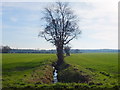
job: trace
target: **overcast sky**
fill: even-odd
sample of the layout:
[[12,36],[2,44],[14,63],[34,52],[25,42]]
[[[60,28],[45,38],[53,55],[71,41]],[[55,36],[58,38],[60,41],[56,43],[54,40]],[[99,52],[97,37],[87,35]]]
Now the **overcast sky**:
[[[86,49],[117,49],[118,47],[118,1],[112,0],[106,0],[106,2],[102,1],[96,0],[96,2],[92,2],[89,0],[82,0],[79,2],[71,2],[69,3],[70,7],[74,10],[74,12],[79,18],[79,26],[81,31],[82,29],[82,33],[77,39],[70,42],[70,46],[73,48]],[[42,13],[43,8],[53,3],[51,2],[16,2],[12,1],[14,2],[6,2],[2,3],[2,14],[0,12],[0,17],[2,16],[2,39],[3,45],[8,45],[15,48],[32,48],[47,49],[51,49],[55,48],[55,47],[44,39],[39,37],[38,39],[38,35],[39,31],[42,30],[41,25],[43,25],[44,21],[41,21]]]

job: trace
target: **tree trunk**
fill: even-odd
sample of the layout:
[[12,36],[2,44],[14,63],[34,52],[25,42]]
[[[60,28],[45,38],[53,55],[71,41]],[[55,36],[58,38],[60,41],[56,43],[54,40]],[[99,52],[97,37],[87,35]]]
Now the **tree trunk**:
[[57,65],[59,66],[63,63],[64,59],[63,52],[63,46],[57,46],[57,59],[58,57]]

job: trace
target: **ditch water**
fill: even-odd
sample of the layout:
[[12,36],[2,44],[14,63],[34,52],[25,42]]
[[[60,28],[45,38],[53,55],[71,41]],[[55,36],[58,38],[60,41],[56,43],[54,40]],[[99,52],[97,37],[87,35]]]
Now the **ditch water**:
[[58,76],[57,69],[56,71],[55,67],[52,68],[54,69],[53,76],[53,83],[57,83],[58,81],[57,74]]

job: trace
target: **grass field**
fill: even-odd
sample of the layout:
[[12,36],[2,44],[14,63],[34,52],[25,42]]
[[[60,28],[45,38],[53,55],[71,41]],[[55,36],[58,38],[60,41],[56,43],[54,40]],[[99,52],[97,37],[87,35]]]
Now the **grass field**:
[[[20,86],[28,84],[38,84],[38,85],[46,83],[51,84],[51,82],[53,77],[52,71],[53,73],[52,63],[56,61],[56,57],[55,54],[3,54],[2,57],[2,67],[3,73],[2,71],[3,76],[3,80],[2,78],[3,83],[3,87],[9,87],[16,86],[17,88],[18,84]],[[67,78],[72,80],[76,80],[75,79],[74,77],[68,77],[72,75],[69,71],[72,71],[72,73],[76,73],[77,71],[77,76],[79,75],[79,71],[83,76],[89,76],[89,80],[88,85],[97,85],[112,86],[110,87],[117,85],[118,81],[118,54],[116,53],[82,53],[78,54],[72,54],[71,56],[67,57],[65,57],[65,63],[69,65],[69,67],[59,72],[58,73],[58,77],[63,77],[63,79],[66,83],[67,82]],[[68,75],[65,73],[69,72]],[[68,85],[70,84],[66,84],[64,85]],[[62,75],[61,73],[62,71]]]
[[[26,83],[42,83],[46,82],[48,83],[51,82],[44,79],[46,78],[50,78],[50,77],[45,77],[46,74],[49,75],[49,71],[51,74],[51,79],[52,77],[52,67],[50,67],[50,66],[53,61],[54,63],[56,59],[55,55],[51,54],[3,54],[2,57],[2,67],[3,73],[2,71],[3,77],[2,75],[3,79],[3,87],[7,87],[20,84],[22,85]],[[39,80],[42,78],[43,78],[43,80]],[[50,71],[51,70],[51,72]]]
[[109,73],[113,75],[118,74],[118,54],[116,53],[84,53],[82,54],[73,54],[69,57],[65,58],[66,62],[74,65],[74,64],[79,66],[82,67],[86,68],[90,68],[97,72],[102,71],[108,72]]
[[[66,69],[63,70],[60,76],[60,79],[64,74],[64,77],[62,78],[65,82],[65,78],[67,83],[67,80],[71,82],[72,80],[71,81],[69,80],[76,77],[73,77],[77,75],[73,74],[74,73],[78,74],[78,72],[81,76],[81,74],[85,76],[89,76],[89,84],[95,84],[109,86],[118,84],[118,75],[119,77],[118,70],[118,54],[116,53],[82,53],[78,54],[73,54],[69,57],[67,57],[65,58],[65,62],[70,65],[70,67]],[[71,77],[68,76],[72,75],[71,76]],[[68,74],[67,72],[68,70]],[[66,73],[66,77],[65,75]],[[73,71],[75,72],[72,72]]]

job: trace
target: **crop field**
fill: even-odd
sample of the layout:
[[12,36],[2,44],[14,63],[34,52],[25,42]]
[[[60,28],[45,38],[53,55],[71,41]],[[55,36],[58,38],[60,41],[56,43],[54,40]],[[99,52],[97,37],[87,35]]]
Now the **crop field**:
[[[2,84],[3,88],[15,87],[19,87],[27,85],[43,85],[41,84],[56,85],[52,84],[53,74],[53,70],[52,65],[55,61],[56,63],[56,55],[54,54],[2,54],[2,77]],[[70,74],[71,76],[70,70],[72,73],[76,73],[77,71],[77,75],[79,75],[78,73],[83,76],[89,77],[89,80],[85,82],[79,82],[82,83],[86,83],[90,86],[91,85],[95,85],[109,87],[113,87],[116,85],[118,85],[118,76],[119,78],[118,69],[118,54],[116,53],[81,53],[79,54],[72,54],[71,56],[65,57],[65,63],[69,66],[59,71],[58,72],[58,80],[63,83],[61,84],[68,83],[68,84],[65,84],[65,86],[68,85],[67,88],[69,85],[69,82],[70,83],[75,80],[74,76],[69,77]],[[69,79],[70,80],[71,78],[71,82],[67,80],[67,76]],[[67,75],[66,73],[68,72],[69,75]],[[58,84],[56,83],[57,86],[59,84],[60,86],[59,82]],[[79,79],[78,77],[77,79]]]

